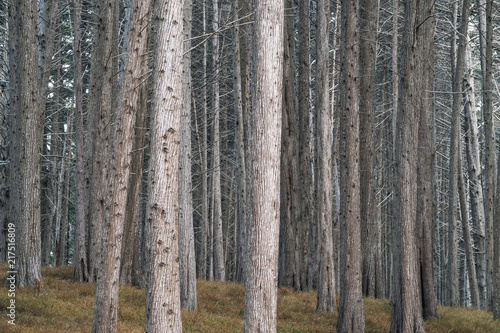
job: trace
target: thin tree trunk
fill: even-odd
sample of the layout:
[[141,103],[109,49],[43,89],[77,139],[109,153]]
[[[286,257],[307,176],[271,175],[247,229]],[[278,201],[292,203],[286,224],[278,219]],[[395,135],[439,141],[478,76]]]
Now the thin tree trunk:
[[183,20],[183,0],[174,1],[160,0],[155,3],[153,12],[155,21],[153,87],[153,117],[151,133],[151,153],[148,188],[149,194],[146,216],[146,254],[147,258],[146,311],[146,333],[164,332],[182,332],[178,254],[178,170],[180,127],[180,117],[182,105],[182,80]]
[[87,197],[88,197],[86,182],[85,171],[84,134],[85,129],[84,125],[83,104],[83,99],[81,45],[81,23],[82,7],[81,0],[74,0],[74,77],[74,88],[75,108],[76,126],[75,130],[76,142],[76,178],[75,182],[76,186],[75,193],[76,198],[75,203],[75,229],[74,262],[75,266],[74,279],[77,282],[83,282],[88,281],[87,253],[86,234]]
[[340,299],[337,332],[353,332],[360,333],[365,331],[365,323],[362,296],[362,255],[360,246],[361,240],[359,160],[360,156],[359,127],[359,101],[360,97],[359,76],[359,7],[357,1],[343,1],[341,5],[342,25],[342,55],[341,78],[340,83],[343,88],[340,97],[341,127],[341,155],[340,174],[342,196],[341,194],[340,245]]
[[148,13],[150,12],[151,0],[136,0],[133,6],[132,21],[125,65],[119,106],[117,111],[113,147],[110,165],[111,181],[109,215],[106,223],[103,227],[103,243],[101,257],[102,263],[99,267],[92,328],[92,332],[118,332],[118,300],[123,234],[126,211],[132,150],[134,142],[134,132],[142,74],[145,51],[147,47],[148,36],[144,31],[149,23]]
[[311,151],[312,130],[310,120],[311,113],[310,78],[310,1],[307,0],[299,2],[299,45],[298,88],[299,126],[300,192],[300,214],[301,214],[299,230],[299,260],[301,264],[300,271],[300,283],[303,291],[312,289],[312,280],[308,278],[309,263],[311,259],[308,244],[309,233],[310,225],[314,223],[313,196],[314,187],[313,186]]
[[438,318],[436,293],[435,292],[434,276],[433,235],[435,220],[433,204],[433,199],[435,195],[433,184],[435,169],[435,136],[434,113],[434,61],[433,57],[434,51],[434,41],[433,37],[435,28],[434,6],[423,8],[425,15],[428,19],[428,23],[422,26],[424,39],[422,46],[426,61],[424,65],[422,94],[423,94],[419,128],[418,162],[417,211],[417,227],[419,238],[418,242],[419,252],[420,283],[422,298],[422,314],[424,319],[431,319]]
[[37,4],[35,0],[12,1],[9,7],[9,49],[13,60],[10,65],[10,80],[12,88],[10,95],[11,105],[10,113],[12,127],[11,131],[12,139],[10,146],[11,167],[9,187],[11,192],[10,201],[10,211],[11,221],[15,227],[16,247],[15,270],[15,283],[17,287],[28,287],[32,288],[41,283],[40,194],[40,151],[42,142],[42,128],[44,115],[39,108],[39,97],[37,55],[37,35],[36,31],[37,23]]
[[280,206],[280,168],[283,68],[284,0],[271,2],[255,0],[254,7],[253,58],[252,76],[253,80],[252,95],[252,111],[250,115],[250,130],[249,147],[252,154],[252,166],[249,170],[252,174],[252,182],[248,189],[252,192],[251,219],[248,228],[248,266],[245,293],[244,333],[275,332],[277,323],[277,296],[278,246]]
[[371,297],[375,297],[377,293],[377,280],[381,278],[381,272],[377,270],[381,254],[380,241],[380,220],[376,217],[375,157],[375,73],[378,19],[378,0],[360,0],[360,20],[362,29],[360,31],[360,91],[363,91],[363,96],[360,100],[360,180],[363,185],[360,190],[361,204],[361,243],[363,255],[362,274],[363,295]]
[[319,148],[319,194],[319,227],[318,238],[320,250],[319,255],[319,264],[317,304],[316,311],[336,312],[336,294],[335,271],[333,240],[333,199],[333,136],[333,131],[331,109],[329,103],[329,42],[329,30],[330,8],[328,0],[319,0],[317,11],[317,35],[319,43],[317,43],[317,63],[318,61],[316,84],[316,108],[318,116]]
[[[192,180],[191,171],[191,53],[189,52],[183,55],[182,102],[180,121],[179,176],[179,267],[180,281],[181,307],[193,311],[197,309],[196,276],[196,269],[193,218]],[[190,49],[192,13],[192,0],[184,0],[184,29],[183,33],[184,39],[183,47],[185,53]]]
[[391,332],[424,332],[422,324],[422,311],[418,275],[418,263],[416,237],[417,180],[418,148],[419,113],[424,95],[421,92],[423,85],[422,71],[424,67],[425,55],[422,51],[422,43],[424,39],[424,29],[416,29],[422,25],[428,24],[432,21],[425,20],[426,13],[424,9],[432,7],[432,0],[419,1],[415,0],[407,0],[405,10],[405,26],[403,52],[403,61],[400,71],[400,103],[398,109],[398,119],[396,135],[395,166],[396,171],[394,201],[394,211],[395,215],[392,239],[393,263],[393,287],[391,317]]

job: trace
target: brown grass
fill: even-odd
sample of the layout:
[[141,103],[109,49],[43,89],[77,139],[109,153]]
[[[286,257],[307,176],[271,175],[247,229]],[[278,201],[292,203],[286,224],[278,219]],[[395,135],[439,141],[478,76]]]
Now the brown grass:
[[[16,326],[8,325],[7,308],[10,299],[5,288],[0,291],[0,332],[38,332],[42,333],[63,332],[89,332],[91,328],[95,288],[95,284],[72,283],[73,270],[69,267],[51,269],[45,268],[42,270],[44,291],[39,296],[33,291],[25,289],[16,291]],[[241,332],[243,328],[244,296],[244,288],[241,284],[198,281],[198,298],[199,310],[195,312],[182,311],[184,332]],[[337,314],[315,312],[316,292],[296,292],[287,288],[280,288],[278,300],[278,332],[335,332]],[[500,322],[493,321],[492,313],[470,309],[439,307],[440,319],[425,323],[426,332],[435,333],[452,332],[456,333],[477,332],[500,332]],[[133,287],[121,286],[120,293],[119,332],[144,332],[145,316],[144,291]],[[366,298],[364,301],[366,332],[390,332],[390,301]],[[0,278],[2,284],[5,279],[7,268],[3,263],[0,267]]]

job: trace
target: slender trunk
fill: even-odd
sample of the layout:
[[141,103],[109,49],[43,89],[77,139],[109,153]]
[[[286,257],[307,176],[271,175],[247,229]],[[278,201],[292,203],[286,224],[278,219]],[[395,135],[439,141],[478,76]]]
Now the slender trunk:
[[82,7],[81,0],[74,0],[74,78],[74,88],[75,108],[76,126],[75,130],[76,140],[76,178],[75,182],[76,186],[75,193],[75,229],[74,262],[75,266],[74,279],[77,282],[83,282],[88,280],[86,232],[85,232],[87,209],[86,198],[88,197],[86,183],[85,170],[84,135],[85,127],[84,127],[82,74],[81,43],[81,23]]
[[250,115],[250,130],[249,147],[252,154],[251,168],[248,169],[251,175],[252,182],[248,188],[252,192],[251,219],[248,228],[248,268],[246,281],[245,302],[244,332],[275,332],[277,323],[277,294],[278,248],[280,205],[280,163],[282,111],[284,6],[284,0],[271,2],[256,0],[254,4],[254,28],[252,41],[253,57],[252,75],[253,79],[252,96],[252,111]]
[[363,295],[371,297],[375,297],[377,293],[376,289],[377,279],[380,279],[380,273],[377,269],[377,263],[380,259],[380,222],[375,213],[376,204],[375,171],[375,76],[378,18],[378,0],[360,0],[360,20],[362,28],[360,32],[360,90],[363,91],[363,96],[360,100],[360,180],[363,185],[360,190],[361,204],[361,243],[363,255],[362,275]]
[[363,310],[361,273],[362,255],[360,245],[361,241],[359,160],[360,156],[359,127],[359,101],[360,97],[359,82],[359,7],[357,1],[343,1],[341,5],[342,25],[342,55],[341,78],[340,83],[343,88],[340,97],[341,127],[341,159],[340,168],[342,194],[341,199],[340,238],[340,299],[337,332],[365,332],[365,322]]
[[336,294],[335,271],[333,240],[333,187],[333,131],[331,109],[329,103],[329,44],[329,30],[330,8],[328,0],[319,0],[317,11],[317,34],[319,43],[317,43],[317,59],[318,65],[316,83],[316,108],[318,116],[319,148],[319,177],[318,181],[320,190],[318,194],[319,204],[319,227],[318,238],[320,250],[319,255],[319,264],[317,306],[317,311],[336,312]]
[[313,197],[313,182],[311,152],[312,129],[310,119],[311,115],[310,74],[310,1],[299,1],[299,44],[298,89],[299,125],[300,193],[300,207],[301,221],[298,234],[299,238],[299,260],[301,264],[300,270],[300,283],[303,291],[312,289],[312,280],[308,278],[309,263],[311,259],[308,244],[310,227],[314,222]]
[[146,214],[147,218],[145,229],[146,239],[147,271],[146,286],[146,333],[165,332],[182,332],[180,297],[178,243],[178,170],[180,127],[180,117],[182,105],[182,73],[183,27],[183,0],[172,1],[160,0],[155,2],[154,12],[155,26],[154,44],[155,46],[154,58],[152,107],[153,111],[151,134],[151,152],[148,187],[149,195]]
[[148,37],[144,31],[149,23],[149,16],[151,1],[147,0],[136,0],[133,7],[132,23],[122,85],[122,93],[116,115],[114,139],[110,165],[111,178],[109,196],[110,202],[107,221],[102,230],[104,238],[100,257],[102,261],[98,271],[97,286],[94,308],[94,314],[92,326],[92,332],[118,332],[118,298],[124,224],[125,220],[130,170],[131,157],[134,140],[134,132],[139,96],[144,58]]
[[[184,54],[183,61],[182,96],[182,102],[180,120],[179,176],[179,267],[180,281],[181,307],[193,311],[197,309],[196,276],[195,247],[194,241],[192,187],[191,174],[191,53]],[[184,29],[183,33],[184,39],[183,47],[185,52],[190,49],[192,13],[192,0],[184,0]]]

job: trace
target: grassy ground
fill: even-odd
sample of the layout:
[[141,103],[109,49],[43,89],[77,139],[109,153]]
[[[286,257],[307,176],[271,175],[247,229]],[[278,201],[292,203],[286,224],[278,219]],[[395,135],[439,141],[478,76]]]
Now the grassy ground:
[[[16,290],[16,326],[8,325],[7,310],[10,299],[6,288],[0,289],[0,332],[41,332],[45,333],[56,332],[90,332],[93,312],[95,285],[71,282],[73,271],[71,267],[52,269],[43,269],[44,292],[37,296],[30,290]],[[244,287],[235,283],[222,283],[199,281],[198,286],[199,311],[182,313],[184,332],[243,332]],[[279,292],[278,305],[278,332],[334,332],[337,316],[333,314],[315,312],[316,292],[294,292],[283,287]],[[447,332],[461,333],[470,332],[500,332],[500,322],[494,322],[491,313],[469,309],[462,309],[439,307],[440,319],[425,323],[426,332],[442,333]],[[144,291],[135,288],[123,286],[120,290],[120,311],[119,316],[120,332],[144,332],[145,319]],[[390,304],[388,300],[364,299],[366,332],[388,332],[390,328]],[[0,265],[0,277],[2,284],[6,277],[7,266]]]

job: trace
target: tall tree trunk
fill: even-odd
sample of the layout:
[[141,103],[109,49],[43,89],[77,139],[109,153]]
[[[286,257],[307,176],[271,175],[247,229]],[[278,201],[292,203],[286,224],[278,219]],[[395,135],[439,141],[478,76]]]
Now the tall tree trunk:
[[182,100],[180,123],[179,178],[179,265],[180,282],[181,307],[193,311],[197,309],[196,276],[195,246],[194,241],[193,214],[191,163],[191,53],[187,52],[190,48],[191,40],[192,4],[192,0],[184,0],[184,41],[183,45],[185,53],[183,57]]
[[299,1],[299,45],[298,88],[299,126],[300,192],[300,209],[299,242],[300,280],[302,290],[308,290],[312,289],[312,279],[308,279],[308,275],[309,263],[311,259],[308,245],[310,225],[314,223],[313,196],[313,182],[311,152],[312,129],[310,119],[311,114],[310,69],[310,1]]
[[182,89],[183,17],[184,2],[180,0],[175,1],[159,0],[154,6],[155,32],[153,45],[155,45],[153,79],[153,117],[151,133],[151,153],[148,188],[149,194],[146,216],[146,254],[147,258],[146,281],[146,332],[182,332],[178,255],[178,170],[180,127],[180,119],[182,104]]
[[212,240],[214,245],[213,250],[213,259],[214,265],[213,269],[215,279],[221,281],[225,281],[225,264],[223,248],[222,213],[221,180],[220,134],[219,132],[220,120],[220,116],[219,83],[220,75],[219,32],[219,19],[218,0],[213,0],[213,31],[217,32],[212,38],[214,75],[213,90],[213,101],[212,105],[214,110],[213,137],[213,176],[212,180],[213,188],[212,192],[213,196],[213,210],[212,214],[213,218],[212,225],[213,229]]
[[455,70],[453,74],[453,101],[452,122],[450,152],[450,181],[449,190],[450,196],[448,221],[448,240],[449,244],[448,253],[447,281],[448,289],[448,305],[455,306],[460,306],[459,296],[458,269],[458,254],[457,223],[458,219],[457,215],[458,195],[458,173],[462,170],[459,161],[461,133],[460,126],[461,113],[462,81],[464,73],[465,63],[466,40],[470,9],[470,0],[464,0],[459,31],[459,42],[456,59],[451,60],[456,61]]
[[381,272],[377,270],[381,266],[377,262],[381,260],[380,231],[380,220],[376,217],[375,159],[375,71],[377,40],[378,16],[378,0],[360,0],[360,23],[362,28],[360,32],[360,91],[363,91],[363,96],[360,100],[360,180],[363,185],[360,190],[361,204],[361,243],[363,255],[362,274],[363,295],[371,297],[375,297],[377,293],[377,281],[381,279]]
[[278,247],[280,204],[280,167],[283,66],[284,0],[271,2],[256,0],[254,4],[255,17],[253,36],[253,62],[252,111],[250,115],[250,129],[249,148],[252,153],[251,168],[247,169],[252,175],[252,184],[248,188],[251,193],[251,219],[248,228],[248,267],[245,292],[244,332],[275,332],[277,323],[277,295]]
[[492,14],[493,0],[486,0],[486,67],[483,71],[483,115],[485,120],[486,152],[485,160],[486,198],[485,204],[486,208],[486,258],[487,262],[486,273],[486,309],[492,309],[493,277],[493,243],[494,231],[493,227],[494,223],[494,203],[495,197],[497,164],[495,138],[494,115],[492,95],[493,85],[492,75],[493,67],[493,29]]
[[11,131],[12,139],[10,147],[11,168],[9,185],[11,193],[10,200],[10,221],[15,227],[15,247],[16,257],[7,259],[15,259],[15,266],[11,271],[16,271],[15,282],[18,287],[33,287],[41,282],[40,195],[40,152],[42,141],[42,127],[44,115],[39,106],[39,97],[37,55],[37,2],[33,0],[27,1],[12,1],[9,7],[9,49],[12,61],[10,65],[10,80],[12,88],[10,93],[11,107],[10,111],[12,127]]
[[[481,163],[479,137],[479,132],[477,120],[475,96],[474,91],[474,82],[472,60],[470,47],[470,43],[467,43],[465,67],[466,69],[463,81],[466,98],[465,110],[466,127],[465,125],[466,133],[467,159],[469,183],[469,192],[471,203],[471,209],[473,225],[473,236],[475,252],[475,258],[478,286],[480,301],[480,307],[484,309],[485,281],[485,271],[486,267],[485,252],[485,212],[483,188],[481,180],[482,168]],[[479,8],[479,15],[481,22],[484,15],[484,8]],[[482,48],[484,36],[481,33],[480,38]],[[481,57],[481,65],[483,62],[484,57]],[[485,31],[480,28],[480,32]]]
[[422,47],[422,51],[426,60],[423,69],[422,106],[420,110],[420,117],[418,145],[417,222],[419,255],[420,283],[422,298],[422,314],[424,319],[432,319],[438,317],[433,268],[434,270],[433,236],[435,220],[433,204],[433,199],[435,195],[433,184],[435,169],[435,136],[434,113],[434,61],[433,57],[434,51],[434,39],[435,21],[434,17],[435,7],[424,4],[423,11],[427,20],[426,24],[422,25],[424,39]]
[[292,1],[288,0],[285,7],[291,11],[286,17],[285,22],[284,61],[284,82],[282,126],[281,175],[281,191],[280,254],[280,284],[300,290],[300,283],[299,264],[297,256],[297,231],[298,223],[300,218],[299,214],[298,165],[298,147],[299,143],[298,134],[298,113],[295,87],[295,54],[294,31],[294,18]]
[[407,0],[405,8],[405,26],[402,65],[400,71],[400,102],[398,110],[398,123],[396,135],[396,170],[394,206],[395,221],[392,238],[393,264],[393,287],[391,317],[391,332],[424,332],[422,324],[422,311],[418,275],[418,263],[416,237],[417,181],[418,147],[419,113],[422,106],[422,100],[424,96],[421,92],[423,87],[422,73],[426,59],[422,49],[422,44],[425,39],[423,25],[433,22],[427,20],[425,9],[432,8],[432,0],[419,1],[415,0]]
[[328,0],[318,0],[317,17],[317,59],[318,65],[316,83],[316,108],[318,116],[319,148],[319,177],[318,181],[320,190],[318,194],[319,204],[319,227],[318,238],[320,250],[319,255],[319,264],[317,304],[317,311],[336,312],[336,295],[335,270],[333,240],[333,199],[333,128],[331,110],[329,103],[329,32],[330,7]]
[[87,197],[88,197],[86,182],[85,171],[84,134],[85,129],[84,125],[83,102],[83,88],[81,46],[81,25],[82,7],[81,0],[74,0],[74,78],[74,88],[75,108],[76,126],[75,130],[76,142],[76,178],[75,182],[76,186],[75,193],[75,227],[74,262],[75,266],[74,279],[77,282],[81,282],[88,281],[87,253],[86,234]]
[[94,56],[91,67],[93,71],[91,79],[91,100],[89,104],[91,117],[91,135],[93,143],[92,150],[92,161],[90,181],[89,220],[89,227],[90,239],[88,244],[89,255],[88,260],[89,282],[97,282],[98,270],[100,266],[104,235],[104,227],[107,223],[109,204],[109,182],[110,176],[109,159],[111,155],[112,133],[112,111],[115,104],[115,97],[116,73],[115,69],[117,48],[116,41],[118,35],[114,28],[115,22],[116,1],[107,0],[102,2],[97,2],[96,12],[99,18],[95,33],[94,48]]
[[362,255],[360,245],[361,241],[359,160],[360,156],[359,129],[359,101],[360,97],[359,76],[359,1],[341,1],[342,29],[342,41],[341,76],[340,83],[343,88],[340,94],[341,130],[341,161],[340,168],[341,188],[340,249],[340,299],[337,332],[365,332],[365,322],[363,310],[361,273]]
[[148,37],[144,31],[149,23],[148,13],[150,12],[151,0],[136,0],[133,5],[132,22],[127,50],[122,87],[116,119],[113,147],[110,165],[111,179],[109,215],[106,223],[103,227],[103,242],[101,258],[102,262],[98,270],[97,287],[94,308],[94,314],[92,328],[92,332],[118,332],[118,298],[121,262],[123,233],[126,210],[132,150],[134,142],[134,132],[141,82],[143,73],[142,69]]

